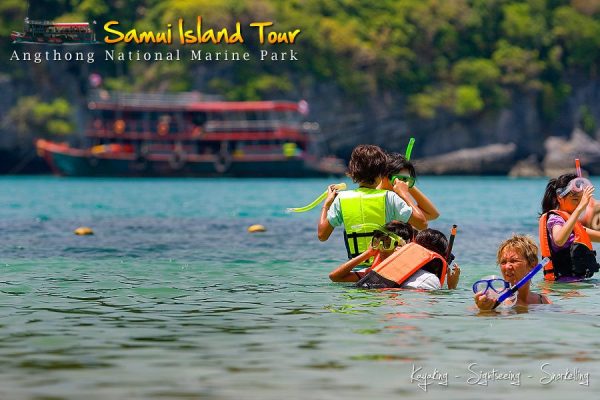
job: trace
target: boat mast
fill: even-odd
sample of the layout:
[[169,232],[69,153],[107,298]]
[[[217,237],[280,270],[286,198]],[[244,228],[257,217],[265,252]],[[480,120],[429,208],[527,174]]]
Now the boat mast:
[[26,25],[28,24],[29,20],[30,2],[29,0],[27,2],[27,7],[26,16],[24,20],[24,31],[25,33],[27,28]]

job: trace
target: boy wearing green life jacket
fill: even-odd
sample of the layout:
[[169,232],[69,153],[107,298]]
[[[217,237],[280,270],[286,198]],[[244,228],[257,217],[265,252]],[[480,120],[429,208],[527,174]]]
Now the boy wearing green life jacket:
[[427,219],[409,194],[407,183],[398,179],[394,180],[393,191],[376,189],[388,170],[388,157],[379,146],[369,145],[359,145],[353,150],[348,168],[348,175],[359,185],[358,189],[343,191],[338,193],[332,184],[328,189],[328,194],[323,206],[318,226],[318,237],[320,241],[327,241],[336,226],[344,225],[344,238],[349,258],[355,257],[367,250],[373,234],[369,228],[353,229],[353,226],[369,223],[383,225],[393,220],[407,222],[419,230],[427,228]]

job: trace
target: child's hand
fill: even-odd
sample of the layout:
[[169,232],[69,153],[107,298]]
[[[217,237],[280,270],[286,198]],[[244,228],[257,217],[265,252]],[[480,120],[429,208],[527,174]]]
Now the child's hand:
[[393,188],[395,193],[396,192],[401,198],[406,199],[409,194],[408,183],[404,182],[399,179],[395,179],[393,183]]
[[373,248],[371,244],[370,243],[368,249],[370,256],[376,256],[378,253],[378,248]]
[[336,190],[335,184],[333,184],[328,186],[327,193],[328,191],[327,196],[325,200],[324,207],[325,205],[328,209],[330,207],[338,193],[337,188]]
[[584,188],[583,192],[582,197],[577,207],[581,210],[578,211],[582,211],[585,210],[589,203],[593,195],[594,190],[594,186],[588,186]]
[[479,292],[474,295],[474,299],[477,306],[480,310],[486,310],[484,311],[492,310],[493,307],[495,303],[495,300],[488,298],[484,293],[480,292]]
[[459,281],[460,273],[460,268],[457,263],[452,268],[448,268],[447,273],[447,279],[448,289],[455,289],[457,286]]

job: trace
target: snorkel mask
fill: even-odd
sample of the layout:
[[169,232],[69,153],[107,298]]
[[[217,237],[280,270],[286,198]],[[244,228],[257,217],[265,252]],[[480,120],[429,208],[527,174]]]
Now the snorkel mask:
[[508,289],[510,289],[510,284],[501,277],[494,275],[484,277],[477,281],[473,284],[472,289],[475,294],[480,292],[487,295],[489,293],[489,297],[493,297],[497,298],[502,294]]
[[578,193],[582,192],[585,188],[589,186],[593,186],[591,182],[586,178],[578,177],[571,180],[564,188],[560,188],[556,190],[558,197],[562,198],[566,197],[570,193]]
[[[376,248],[386,250],[391,250],[397,246],[404,246],[406,243],[404,239],[398,235],[386,229],[384,226],[372,223],[365,223],[363,224],[353,225],[351,228],[356,231],[359,231],[365,229],[371,229],[374,231],[378,231],[389,237],[391,239],[388,243],[384,239],[377,240],[377,243],[374,243],[377,238],[373,238],[371,242],[373,248]],[[394,244],[392,240],[396,242]]]
[[[472,289],[475,294],[480,293],[484,294],[489,298],[496,301],[500,305],[508,307],[512,307],[516,303],[517,297],[516,293],[510,294],[511,285],[501,277],[495,275],[491,275],[482,278],[473,284]],[[505,295],[509,295],[501,301],[498,300]]]
[[[408,188],[412,188],[415,184],[416,178],[411,176],[400,174],[392,174],[388,176],[390,182],[393,187],[395,179],[397,179],[408,184]],[[414,146],[415,138],[411,137],[405,151],[405,156],[406,161],[410,161],[411,156],[413,147]]]
[[391,184],[393,185],[395,180],[397,179],[408,184],[408,188],[412,188],[415,184],[416,180],[417,179],[411,176],[398,174],[399,175],[390,175],[389,178]]

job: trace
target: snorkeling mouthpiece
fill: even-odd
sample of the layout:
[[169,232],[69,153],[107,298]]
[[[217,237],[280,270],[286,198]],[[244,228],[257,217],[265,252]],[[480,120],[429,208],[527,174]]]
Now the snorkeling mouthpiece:
[[[314,208],[326,198],[327,194],[327,190],[324,192],[312,202],[309,204],[303,207],[295,208],[288,208],[287,207],[286,212],[305,212],[310,210]],[[346,183],[340,183],[334,185],[334,186],[336,190],[346,190],[347,186]]]
[[496,301],[496,302],[492,308],[493,309],[497,308],[502,302],[517,292],[517,290],[530,280],[532,279],[534,275],[542,269],[551,260],[547,257],[546,257],[537,265],[511,288],[501,295]]

